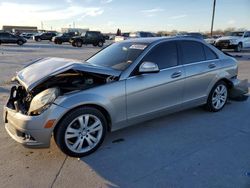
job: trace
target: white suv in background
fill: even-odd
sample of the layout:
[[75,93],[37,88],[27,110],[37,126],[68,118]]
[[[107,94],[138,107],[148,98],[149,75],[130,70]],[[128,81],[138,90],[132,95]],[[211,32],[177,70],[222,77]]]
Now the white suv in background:
[[250,31],[239,31],[235,32],[231,32],[226,35],[226,36],[218,38],[215,43],[215,46],[220,49],[233,49],[237,52],[239,52],[244,48],[250,47]]

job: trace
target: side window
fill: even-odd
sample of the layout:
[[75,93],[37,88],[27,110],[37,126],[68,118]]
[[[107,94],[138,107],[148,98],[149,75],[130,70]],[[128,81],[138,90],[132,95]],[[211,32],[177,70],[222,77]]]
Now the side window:
[[94,37],[93,36],[93,33],[87,33],[87,37],[90,38]]
[[193,41],[183,41],[180,43],[182,51],[182,56],[183,64],[187,64],[197,62],[204,61],[206,60],[203,48],[203,44],[199,42]]
[[178,61],[177,46],[175,42],[167,42],[160,44],[153,48],[143,59],[143,61],[147,61],[157,63],[160,69],[170,68],[169,67],[177,66],[178,65]]
[[204,45],[203,45],[206,57],[206,60],[209,60],[218,59],[217,55],[208,47]]
[[147,33],[141,32],[140,35],[142,37],[147,37]]
[[7,33],[2,33],[1,36],[4,37],[8,37],[10,35]]
[[246,32],[244,36],[244,37],[248,38],[246,37],[250,37],[250,32]]

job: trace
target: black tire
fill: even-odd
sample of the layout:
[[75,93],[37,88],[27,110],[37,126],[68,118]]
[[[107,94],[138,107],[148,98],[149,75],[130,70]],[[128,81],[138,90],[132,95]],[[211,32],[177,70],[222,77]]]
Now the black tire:
[[241,52],[243,45],[242,47],[242,43],[240,43],[235,47],[234,51],[237,52]]
[[[223,109],[226,103],[227,103],[228,97],[228,88],[227,84],[223,81],[220,81],[216,83],[210,92],[210,94],[209,94],[207,102],[205,106],[207,110],[213,112],[217,112]],[[221,103],[221,107],[219,104],[219,107],[214,107],[216,106],[213,101],[213,98],[219,97],[217,96],[216,95],[216,89],[221,86],[221,87],[225,87],[226,91],[225,90],[226,94],[222,95],[219,95],[224,98],[225,98],[225,101],[221,102],[223,101],[219,99]]]
[[78,40],[80,41],[76,41],[75,43],[76,47],[82,47],[82,41]]
[[103,42],[101,41],[98,42],[98,47],[103,47]]
[[[101,145],[105,137],[107,130],[107,122],[104,116],[100,111],[95,108],[89,107],[81,107],[76,109],[65,115],[62,120],[56,127],[54,131],[54,138],[56,143],[61,150],[63,152],[67,155],[71,156],[72,157],[78,157],[78,158],[86,156],[96,151]],[[66,144],[66,136],[67,132],[66,132],[69,127],[72,128],[73,124],[74,126],[77,121],[80,124],[78,120],[75,119],[79,117],[85,115],[92,115],[98,118],[101,123],[100,126],[102,127],[102,131],[99,138],[101,138],[94,144],[96,144],[93,148],[85,152],[77,152],[71,150],[73,149],[69,147],[68,141]],[[84,139],[83,143],[88,145],[87,138],[79,138],[83,135],[80,136],[80,132],[79,135],[69,139],[68,140],[76,138],[75,144],[80,139]],[[86,134],[86,129],[85,131],[85,136],[83,137],[88,137]],[[93,134],[89,132],[88,132],[87,134]],[[72,142],[72,147],[74,147]],[[81,149],[83,145],[82,143],[81,147]],[[79,146],[80,145],[76,146],[78,148]],[[89,128],[91,127],[86,126]],[[90,140],[90,135],[89,138]]]
[[75,42],[72,42],[72,46],[75,47],[76,47],[76,46]]
[[18,39],[17,44],[20,46],[24,44],[24,42],[20,40],[19,40]]
[[57,41],[57,44],[61,45],[62,43],[62,41]]

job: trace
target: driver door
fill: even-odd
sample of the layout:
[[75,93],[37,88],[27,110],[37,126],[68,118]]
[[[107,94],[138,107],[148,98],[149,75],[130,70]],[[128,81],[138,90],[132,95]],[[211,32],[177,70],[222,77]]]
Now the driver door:
[[143,58],[142,62],[152,62],[158,64],[160,71],[157,73],[146,73],[144,74],[136,73],[126,80],[126,87],[127,109],[127,117],[129,122],[136,122],[142,118],[143,120],[147,119],[151,119],[154,115],[158,116],[160,111],[161,112],[175,108],[182,104],[183,87],[185,75],[184,74],[183,67],[178,63],[178,59],[177,46],[175,42],[165,42],[156,46]]

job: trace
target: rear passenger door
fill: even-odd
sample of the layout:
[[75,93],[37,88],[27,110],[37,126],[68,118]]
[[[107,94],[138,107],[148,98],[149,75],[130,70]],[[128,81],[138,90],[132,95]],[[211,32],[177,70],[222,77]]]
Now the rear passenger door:
[[220,62],[216,54],[209,47],[198,41],[187,40],[179,42],[179,46],[181,51],[182,56],[181,60],[184,67],[185,72],[186,76],[184,87],[184,91],[183,102],[184,105],[192,102],[192,104],[204,102],[206,100],[208,93],[208,88],[213,82],[216,76],[217,72],[220,67]]

